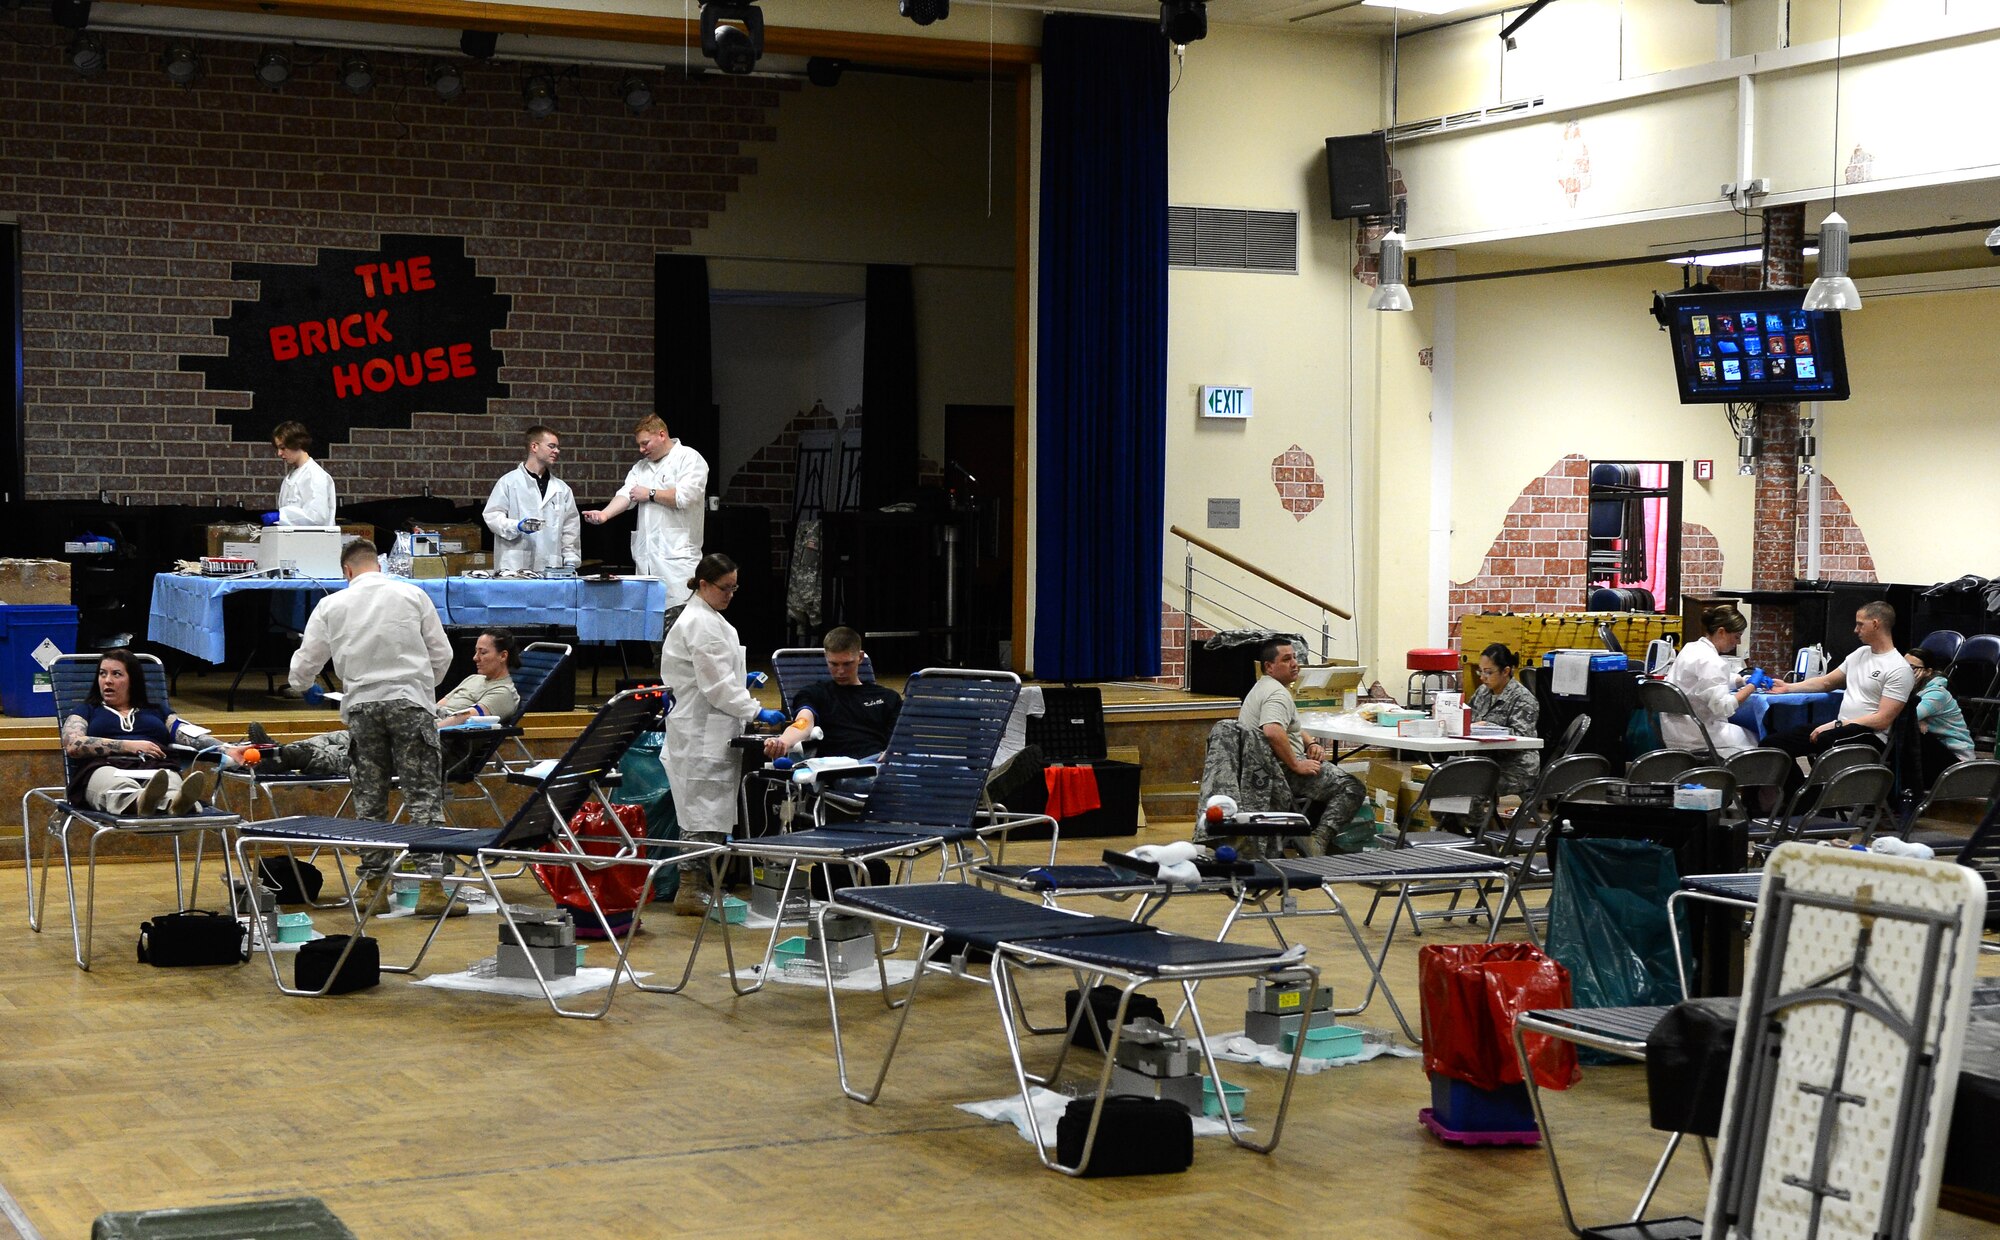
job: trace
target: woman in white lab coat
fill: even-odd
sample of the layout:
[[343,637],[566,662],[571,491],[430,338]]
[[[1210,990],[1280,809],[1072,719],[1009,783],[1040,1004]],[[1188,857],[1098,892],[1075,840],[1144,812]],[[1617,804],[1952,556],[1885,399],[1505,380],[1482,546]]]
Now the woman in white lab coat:
[[[1752,733],[1728,720],[1755,688],[1742,679],[1742,660],[1734,655],[1748,622],[1733,604],[1722,603],[1706,609],[1700,620],[1707,635],[1688,643],[1674,659],[1664,679],[1682,690],[1722,758],[1756,747],[1758,740]],[[1701,750],[1701,738],[1695,727],[1683,718],[1662,716],[1662,743],[1676,749]]]
[[[736,630],[723,616],[738,588],[738,568],[728,556],[712,552],[701,559],[687,587],[693,595],[662,642],[662,679],[675,700],[666,723],[662,756],[683,838],[724,838],[736,825],[738,784],[743,758],[730,742],[754,722],[783,723],[781,711],[763,709],[747,690],[745,656]],[[696,916],[705,911],[708,871],[704,862],[684,868],[675,912]]]
[[[538,425],[527,433],[527,461],[496,482],[483,512],[484,521],[495,536],[495,568],[505,570],[540,570],[552,566],[580,564],[580,516],[571,487],[551,472],[561,450],[556,433]],[[537,478],[546,478],[546,490]]]

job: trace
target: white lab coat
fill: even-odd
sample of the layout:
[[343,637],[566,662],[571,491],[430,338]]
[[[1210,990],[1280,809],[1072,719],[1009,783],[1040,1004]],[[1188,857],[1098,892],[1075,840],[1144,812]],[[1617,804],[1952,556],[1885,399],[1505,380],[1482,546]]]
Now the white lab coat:
[[672,486],[676,491],[674,503],[638,503],[637,526],[630,543],[638,575],[659,577],[666,585],[666,607],[682,604],[692,596],[687,585],[703,553],[708,466],[698,452],[676,439],[670,451],[657,462],[642,459],[629,470],[621,493],[628,493],[633,485],[662,490]]
[[308,458],[296,468],[290,469],[281,484],[277,498],[278,524],[288,526],[330,526],[335,524],[336,493],[334,483],[327,471],[314,459]]
[[[540,570],[551,565],[580,564],[580,516],[571,487],[559,478],[550,476],[545,494],[523,465],[503,476],[493,487],[482,516],[495,537],[495,568]],[[523,534],[518,527],[519,520],[538,517],[545,524],[533,534]]]
[[[1706,636],[1689,643],[1676,657],[1664,679],[1682,690],[1723,758],[1757,746],[1757,738],[1746,729],[1727,721],[1737,708],[1734,693],[1740,686],[1741,659],[1722,655]],[[1695,728],[1683,719],[1666,716],[1662,717],[1663,741],[1669,747],[1699,751],[1702,742]]]
[[342,684],[341,717],[348,721],[352,707],[366,703],[399,701],[435,711],[436,688],[451,664],[451,649],[434,604],[422,589],[375,570],[357,575],[345,588],[328,596],[313,609],[289,669],[289,684],[303,691],[331,657]]
[[698,596],[690,600],[662,643],[662,678],[675,701],[666,723],[662,756],[683,833],[728,833],[736,824],[741,755],[729,744],[762,709],[745,687],[746,660],[736,629],[719,613]]

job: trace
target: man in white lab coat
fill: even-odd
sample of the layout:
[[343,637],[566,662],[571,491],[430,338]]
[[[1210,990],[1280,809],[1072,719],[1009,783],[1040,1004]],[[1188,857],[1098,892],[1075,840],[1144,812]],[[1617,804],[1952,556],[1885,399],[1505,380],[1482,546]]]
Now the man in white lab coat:
[[648,416],[635,427],[635,443],[641,459],[628,471],[623,490],[601,509],[583,512],[583,520],[597,525],[637,506],[639,515],[631,546],[638,575],[660,578],[666,587],[666,607],[686,604],[692,595],[686,583],[693,575],[702,555],[708,474],[708,464],[694,449],[669,436],[665,423],[657,416]]
[[[356,818],[378,821],[386,820],[393,779],[399,784],[412,824],[445,826],[440,742],[435,714],[436,688],[451,664],[451,648],[433,603],[421,589],[381,572],[375,546],[359,538],[344,549],[340,564],[348,585],[315,606],[290,666],[289,684],[312,703],[320,694],[315,678],[330,658],[343,686],[340,716],[350,735],[351,784]],[[393,853],[375,852],[364,856],[357,899],[373,903]],[[419,912],[443,912],[445,896],[441,884],[432,883],[420,895]]]
[[330,526],[335,524],[336,491],[331,475],[309,454],[314,442],[311,433],[301,422],[287,421],[274,428],[272,439],[277,455],[284,461],[288,471],[279,488],[276,510],[263,514],[263,525],[308,526]]
[[559,437],[552,429],[537,425],[525,433],[526,457],[521,466],[502,477],[494,486],[483,513],[484,520],[495,536],[495,568],[538,571],[551,566],[574,566],[580,563],[580,515],[570,486],[552,474],[560,453]]

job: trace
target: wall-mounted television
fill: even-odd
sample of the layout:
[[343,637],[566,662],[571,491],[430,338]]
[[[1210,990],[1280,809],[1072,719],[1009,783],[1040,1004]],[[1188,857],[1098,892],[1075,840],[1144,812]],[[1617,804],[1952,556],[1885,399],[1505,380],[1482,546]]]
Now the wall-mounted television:
[[1846,400],[1850,392],[1839,313],[1804,310],[1805,289],[1778,289],[1749,292],[1682,293],[1661,298],[1660,317],[1672,341],[1679,394],[1682,403],[1723,403],[1761,401],[1800,402]]

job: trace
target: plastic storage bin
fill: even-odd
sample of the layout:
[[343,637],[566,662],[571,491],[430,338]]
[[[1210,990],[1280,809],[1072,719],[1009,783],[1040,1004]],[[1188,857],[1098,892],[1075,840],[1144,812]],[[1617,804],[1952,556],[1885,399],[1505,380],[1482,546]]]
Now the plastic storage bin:
[[1419,1112],[1419,1121],[1442,1140],[1463,1145],[1535,1145],[1541,1140],[1525,1085],[1512,1083],[1489,1091],[1436,1073],[1430,1073],[1432,1106]]
[[12,717],[53,716],[55,710],[52,686],[46,663],[52,663],[56,654],[76,653],[78,612],[74,606],[57,604],[0,605],[0,712]]

